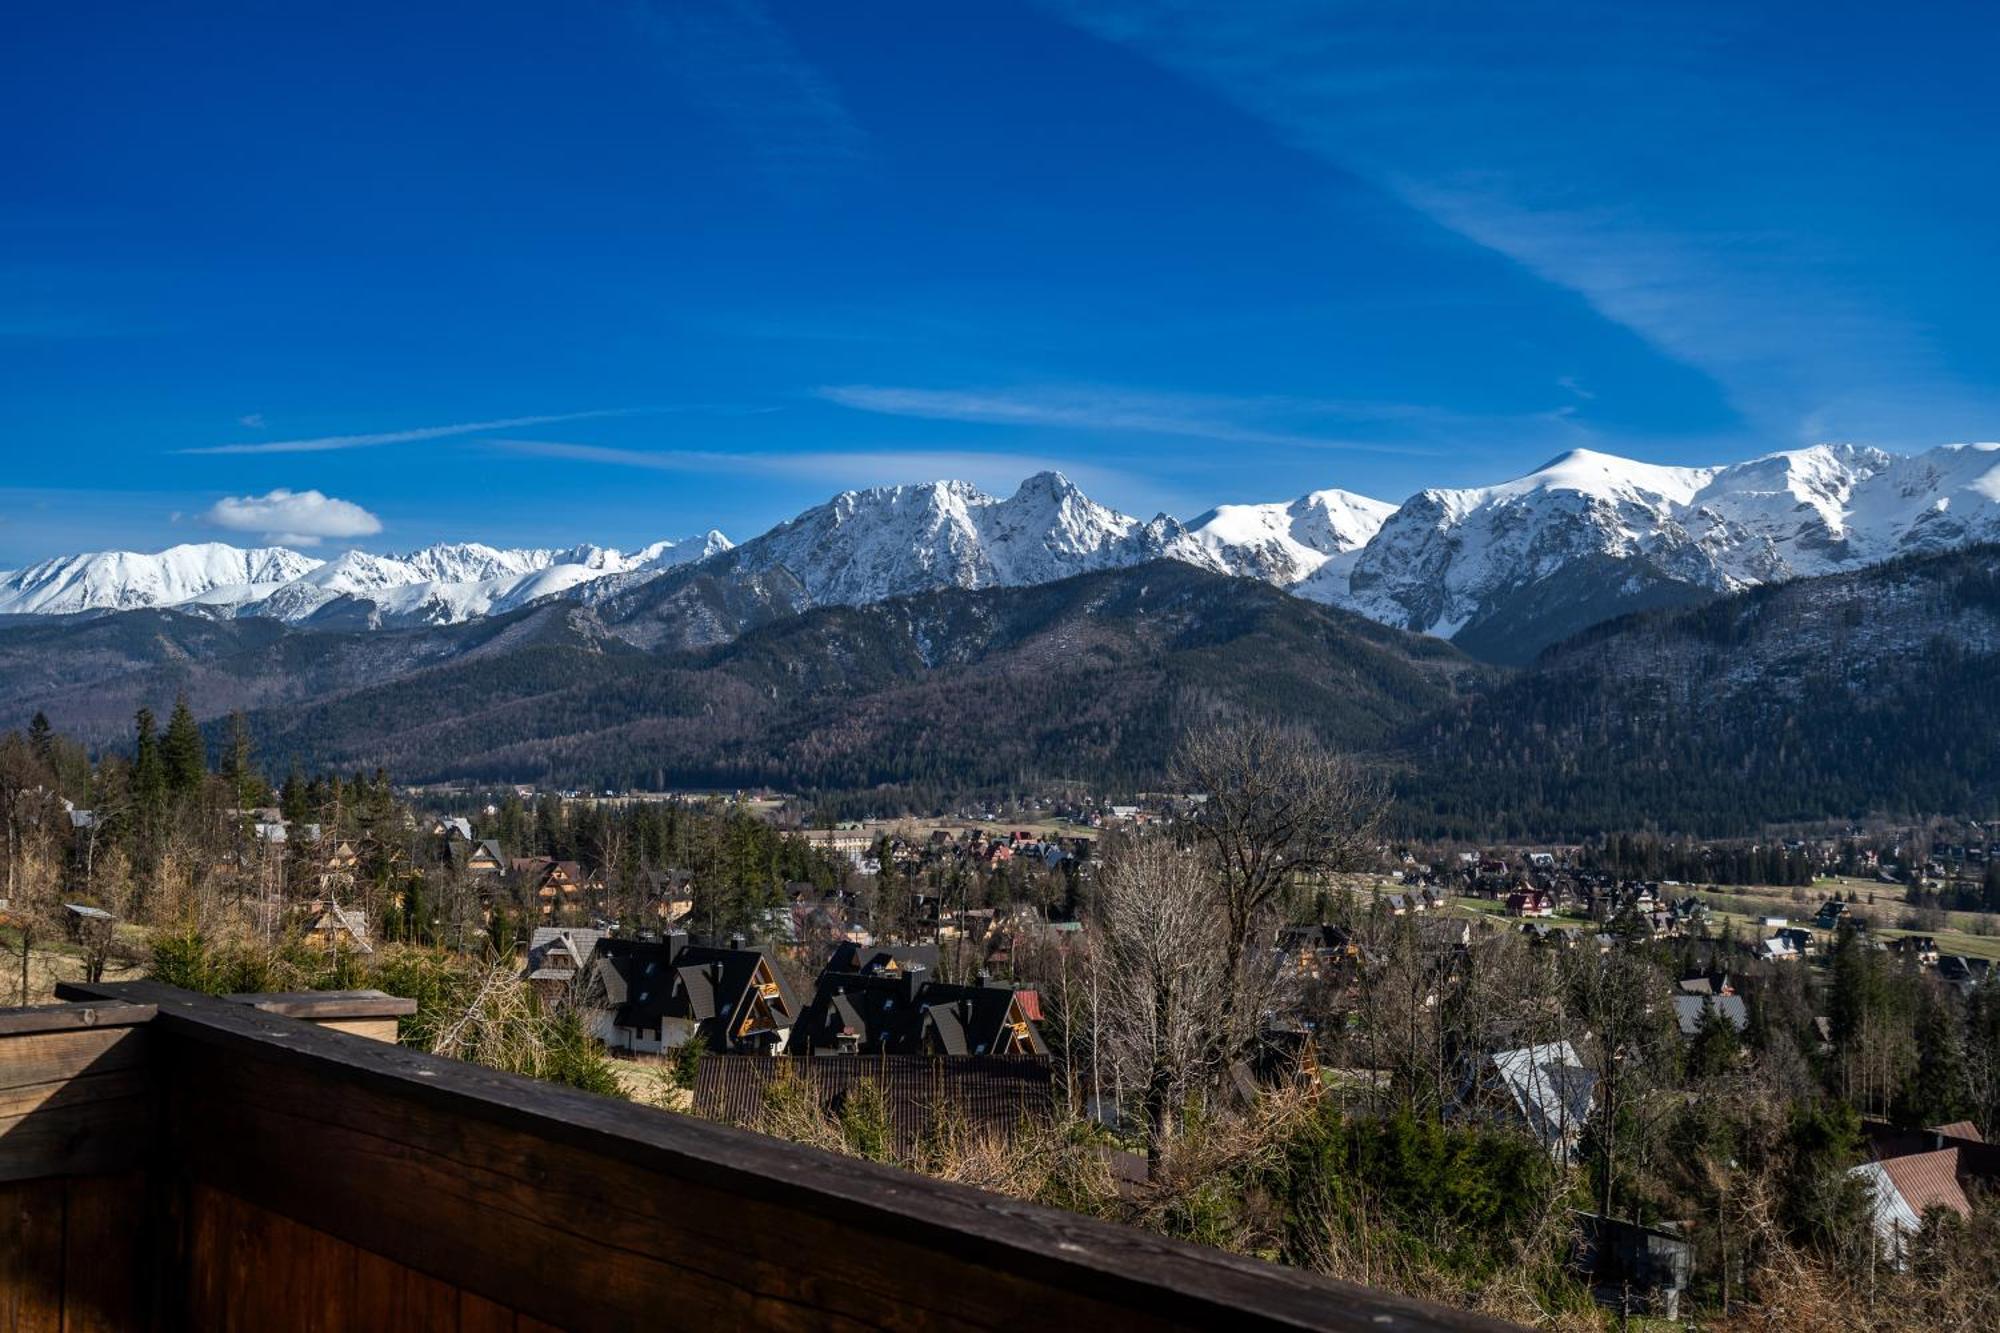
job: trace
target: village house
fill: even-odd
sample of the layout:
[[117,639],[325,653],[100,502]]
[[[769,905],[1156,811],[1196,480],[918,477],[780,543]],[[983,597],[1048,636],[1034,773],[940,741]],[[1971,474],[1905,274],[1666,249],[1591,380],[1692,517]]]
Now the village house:
[[1493,1119],[1525,1128],[1559,1163],[1573,1160],[1594,1104],[1596,1075],[1582,1063],[1571,1043],[1565,1040],[1496,1052],[1478,1061],[1459,1099],[1458,1113],[1467,1117]]
[[509,862],[503,851],[499,842],[489,839],[470,844],[464,854],[463,868],[468,875],[480,880],[497,880],[507,873]]
[[1540,889],[1516,889],[1508,894],[1505,901],[1505,910],[1509,916],[1527,918],[1550,918],[1555,914],[1555,904],[1553,895]]
[[1743,997],[1732,993],[1710,994],[1676,994],[1672,1000],[1680,1033],[1685,1038],[1691,1039],[1699,1033],[1706,1015],[1711,1012],[1720,1014],[1738,1034],[1746,1032],[1749,1025],[1748,1011]]
[[936,981],[937,949],[925,946],[868,949],[845,943],[835,951],[817,983],[815,995],[792,1034],[793,1055],[878,1054],[1047,1056],[1048,1050],[1036,1026],[1041,1014],[1038,993],[995,983],[982,973],[971,986]]
[[536,900],[540,915],[549,916],[561,912],[577,912],[582,910],[586,892],[599,886],[594,879],[587,879],[578,862],[541,857],[515,858],[510,862],[510,871],[517,884]]
[[1922,1152],[1912,1152],[1868,1162],[1850,1169],[1849,1175],[1869,1187],[1872,1217],[1879,1251],[1892,1266],[1903,1266],[1909,1240],[1921,1230],[1926,1214],[1937,1208],[1965,1220],[1971,1217],[1971,1207],[1959,1178],[1961,1148],[1953,1146]]
[[743,1054],[773,1054],[784,1049],[799,1011],[797,999],[768,951],[747,945],[738,937],[725,946],[696,943],[678,931],[658,941],[600,936],[590,964],[574,993],[590,1013],[594,1033],[612,1050],[652,1054],[695,1041],[705,1050]]
[[1935,938],[1927,935],[1911,935],[1892,940],[1889,946],[1891,950],[1906,958],[1911,958],[1920,964],[1936,965],[1939,960],[1939,952]]
[[593,929],[558,927],[537,927],[529,938],[524,957],[523,977],[546,994],[565,992],[594,958],[598,942],[606,933]]
[[342,907],[333,899],[328,898],[308,903],[303,916],[302,936],[308,947],[329,951],[348,949],[364,954],[373,953],[367,921],[358,910]]

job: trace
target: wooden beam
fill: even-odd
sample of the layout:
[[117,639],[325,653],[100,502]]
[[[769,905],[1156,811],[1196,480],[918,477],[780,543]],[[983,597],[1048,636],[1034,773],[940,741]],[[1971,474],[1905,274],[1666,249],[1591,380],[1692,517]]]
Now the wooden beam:
[[410,1016],[417,1011],[417,1002],[413,999],[394,996],[378,990],[277,993],[241,993],[224,997],[233,1002],[244,1004],[265,1012],[315,1020],[350,1019]]
[[146,1023],[155,1016],[156,1008],[151,1005],[116,1002],[85,1002],[0,1009],[0,1038],[90,1028],[132,1027]]

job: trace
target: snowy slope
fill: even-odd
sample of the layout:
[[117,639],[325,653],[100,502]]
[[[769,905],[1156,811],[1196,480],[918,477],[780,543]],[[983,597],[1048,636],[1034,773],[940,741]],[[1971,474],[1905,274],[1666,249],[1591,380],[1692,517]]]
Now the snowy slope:
[[1950,446],[1907,458],[1853,445],[1820,445],[1721,467],[1662,467],[1586,450],[1572,451],[1523,477],[1485,488],[1422,491],[1398,508],[1352,560],[1328,563],[1296,585],[1294,591],[1400,626],[1452,638],[1579,569],[1590,569],[1613,605],[1621,577],[1650,597],[1665,584],[1719,593],[1775,580],[1839,572],[1907,553],[2000,538],[2000,445]]
[[205,598],[220,598],[239,603],[254,602],[288,582],[312,572],[321,562],[285,548],[242,549],[219,543],[180,545],[155,554],[114,551],[59,557],[0,575],[0,614],[66,614],[95,609],[129,609],[177,605]]
[[300,623],[337,606],[362,625],[453,623],[522,606],[546,596],[594,590],[598,583],[649,576],[730,548],[719,531],[701,537],[657,542],[628,555],[595,545],[566,549],[500,549],[474,543],[436,545],[394,557],[352,550],[324,561],[283,548],[245,550],[218,543],[176,547],[160,553],[102,552],[54,559],[0,576],[0,614],[72,614],[87,611],[173,606],[225,616],[250,614]]
[[1049,472],[1031,477],[1008,499],[997,499],[964,482],[949,481],[845,492],[737,548],[732,563],[747,574],[783,569],[800,581],[815,604],[860,604],[933,589],[1028,585],[1159,558],[1175,558],[1219,572],[1235,572],[1176,521],[1163,515],[1145,523],[1092,502],[1060,473]]
[[1397,506],[1342,490],[1332,489],[1311,492],[1290,502],[1222,505],[1191,521],[1191,533],[1233,571],[1288,587],[1317,572],[1331,559],[1366,546]]

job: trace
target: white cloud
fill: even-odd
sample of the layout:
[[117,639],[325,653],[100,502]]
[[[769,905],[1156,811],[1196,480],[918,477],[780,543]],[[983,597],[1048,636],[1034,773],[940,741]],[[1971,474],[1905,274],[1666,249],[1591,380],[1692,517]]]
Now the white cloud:
[[291,545],[314,545],[325,539],[348,539],[380,533],[383,525],[375,515],[355,503],[323,495],[319,490],[294,491],[279,488],[260,496],[228,497],[219,500],[204,513],[203,520],[213,526],[234,532],[254,533],[270,541]]
[[263,413],[254,412],[238,417],[238,424],[247,428],[256,429],[264,429],[267,423]]

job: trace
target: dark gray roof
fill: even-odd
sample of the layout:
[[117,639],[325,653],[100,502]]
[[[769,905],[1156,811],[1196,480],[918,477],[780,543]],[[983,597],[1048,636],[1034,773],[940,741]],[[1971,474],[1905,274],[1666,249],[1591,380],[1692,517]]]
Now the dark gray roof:
[[1680,1030],[1683,1036],[1692,1037],[1699,1032],[1705,1009],[1712,1007],[1721,1013],[1739,1033],[1748,1029],[1747,1009],[1743,997],[1735,995],[1686,994],[1672,997]]

